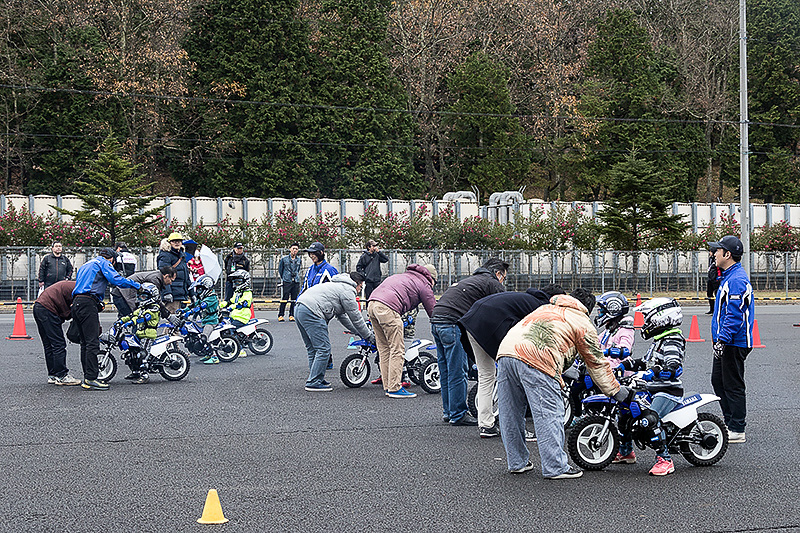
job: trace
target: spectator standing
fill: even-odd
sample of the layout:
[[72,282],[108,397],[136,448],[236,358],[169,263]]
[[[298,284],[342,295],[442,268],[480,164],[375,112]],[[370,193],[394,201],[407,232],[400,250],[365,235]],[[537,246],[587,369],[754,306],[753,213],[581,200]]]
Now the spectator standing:
[[443,410],[443,420],[455,426],[476,426],[479,422],[468,413],[467,398],[467,381],[468,359],[461,342],[461,332],[457,323],[469,310],[474,303],[485,296],[504,291],[503,283],[506,277],[509,264],[498,258],[492,258],[475,271],[473,275],[451,285],[435,305],[431,321],[431,331],[437,347],[438,366],[440,375]]
[[725,422],[729,430],[729,443],[745,443],[746,409],[746,388],[744,378],[744,363],[753,346],[754,306],[754,294],[749,278],[740,262],[743,252],[743,245],[737,237],[728,234],[717,242],[709,243],[709,247],[714,250],[715,263],[721,271],[712,320],[712,340],[714,344],[714,356],[711,378],[712,386],[716,395],[720,397],[720,402]]
[[[130,280],[141,284],[146,283],[150,283],[156,286],[162,295],[166,287],[172,284],[176,278],[176,269],[170,266],[165,266],[158,270],[150,271],[138,272],[129,277]],[[119,318],[130,315],[136,310],[139,304],[137,297],[137,291],[127,288],[114,287],[111,289],[112,301],[117,309]]]
[[200,245],[195,241],[191,239],[183,240],[184,247],[187,258],[187,264],[190,274],[190,281],[193,282],[195,281],[205,274],[205,270],[202,261],[199,256],[198,252]]
[[570,466],[564,447],[564,409],[561,374],[565,367],[572,364],[577,352],[586,364],[587,371],[602,392],[621,401],[628,398],[632,391],[619,385],[608,361],[601,353],[597,333],[588,317],[596,301],[593,295],[584,289],[577,289],[570,295],[559,295],[552,297],[549,304],[538,308],[511,328],[501,343],[497,353],[498,376],[498,396],[500,416],[501,436],[506,452],[509,473],[520,474],[533,469],[529,451],[525,443],[525,419],[526,405],[530,406],[537,438],[543,477],[550,479],[565,479],[581,477],[582,471]]
[[117,259],[114,266],[117,271],[124,277],[129,277],[135,273],[137,263],[135,255],[131,253],[125,242],[118,242],[115,246],[115,250],[117,253]]
[[331,281],[332,277],[338,274],[338,270],[327,262],[325,258],[325,248],[323,244],[319,242],[314,242],[306,251],[311,259],[313,264],[308,270],[304,284],[301,291],[301,294],[308,288],[312,287],[320,283]]
[[81,360],[84,377],[81,386],[88,390],[107,390],[109,385],[98,380],[99,366],[98,362],[100,325],[99,320],[99,312],[104,307],[103,302],[104,295],[108,284],[139,289],[140,284],[119,275],[112,265],[116,257],[116,252],[108,247],[101,250],[97,257],[89,261],[79,268],[76,277],[76,285],[73,291],[72,315],[77,324],[80,338],[81,350]]
[[372,293],[381,282],[382,276],[381,267],[381,263],[388,263],[389,259],[379,248],[375,240],[370,239],[366,244],[366,252],[360,258],[356,267],[356,271],[362,273],[365,277],[364,294],[366,299],[369,299]]
[[466,352],[474,357],[478,373],[478,386],[476,398],[479,431],[481,438],[492,438],[500,435],[499,423],[495,418],[493,411],[493,395],[496,382],[496,358],[500,344],[510,329],[517,323],[540,306],[548,304],[552,296],[566,293],[559,285],[547,285],[541,290],[530,288],[524,293],[510,291],[493,294],[480,299],[472,305],[468,312],[457,322],[462,331],[461,342]]
[[716,296],[716,292],[720,285],[719,279],[721,272],[717,267],[713,250],[709,252],[709,262],[707,284],[707,296],[709,304],[709,311],[705,314],[713,314],[714,310]]
[[54,284],[60,281],[66,280],[71,278],[73,271],[73,267],[70,261],[62,252],[63,248],[62,243],[58,242],[53,242],[51,249],[51,253],[45,256],[41,262],[38,274],[38,280],[40,289],[45,289]]
[[278,312],[278,322],[284,321],[284,315],[287,302],[291,301],[289,313],[289,321],[295,321],[294,316],[296,301],[299,294],[301,274],[302,261],[298,254],[299,250],[299,243],[293,243],[289,249],[289,254],[281,258],[278,267],[278,272],[281,279],[282,289],[282,297]]
[[405,346],[404,341],[404,328],[401,316],[422,304],[428,316],[432,316],[436,302],[432,288],[437,278],[437,272],[433,265],[410,264],[405,272],[391,276],[373,292],[369,301],[368,314],[373,327],[379,356],[381,375],[386,396],[394,398],[411,398],[417,395],[407,391],[402,385]]
[[161,241],[160,251],[157,257],[157,269],[169,266],[175,269],[176,276],[172,283],[164,287],[162,294],[162,300],[166,305],[170,312],[172,312],[181,307],[181,303],[189,298],[190,275],[183,245],[183,238],[181,234],[177,232],[172,232],[167,238]]
[[245,254],[242,241],[234,244],[233,251],[226,256],[224,260],[224,264],[226,277],[225,296],[225,300],[230,300],[234,291],[233,283],[226,278],[235,271],[240,270],[250,271],[250,261]]
[[305,385],[305,391],[332,391],[332,385],[325,379],[325,371],[331,358],[331,347],[328,329],[328,324],[335,316],[348,331],[353,331],[365,339],[374,341],[374,336],[368,328],[358,307],[356,296],[363,287],[364,277],[361,273],[353,272],[349,274],[335,274],[329,283],[318,284],[304,291],[298,299],[296,311],[296,322],[307,351],[309,368],[309,375]]
[[58,385],[79,385],[81,381],[71,376],[66,363],[67,350],[62,324],[71,318],[72,292],[75,287],[75,282],[65,280],[52,285],[45,289],[33,305],[33,314],[44,350],[44,355],[48,373],[47,383]]

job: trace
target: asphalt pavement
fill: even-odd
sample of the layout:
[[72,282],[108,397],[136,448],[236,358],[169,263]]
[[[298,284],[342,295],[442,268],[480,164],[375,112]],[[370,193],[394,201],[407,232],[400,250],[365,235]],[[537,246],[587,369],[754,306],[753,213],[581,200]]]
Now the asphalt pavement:
[[[336,369],[328,373],[334,392],[306,392],[307,359],[295,324],[274,322],[275,312],[263,312],[276,341],[271,353],[217,365],[201,365],[194,356],[187,379],[170,383],[155,375],[146,386],[122,381],[123,367],[105,392],[47,385],[41,346],[32,317],[26,314],[27,330],[34,340],[11,341],[0,337],[0,372],[4,406],[0,437],[0,531],[132,531],[371,531],[431,531],[662,532],[800,531],[800,469],[795,461],[800,457],[800,326],[800,305],[770,305],[756,308],[764,349],[755,349],[747,360],[748,408],[747,443],[731,445],[725,457],[714,467],[693,467],[681,457],[675,457],[676,473],[663,478],[647,476],[655,455],[649,450],[639,452],[636,465],[615,465],[575,480],[554,481],[542,479],[535,443],[530,445],[535,469],[523,475],[508,475],[501,439],[479,439],[477,428],[451,427],[441,422],[441,398],[414,387],[415,399],[387,399],[376,385],[351,390],[341,383],[337,366],[348,353],[342,327],[335,320],[330,326]],[[691,315],[698,314],[704,343],[688,344],[683,378],[687,392],[711,392],[710,318],[703,308],[686,308],[684,330],[688,335]],[[197,525],[209,488],[218,490],[227,525]],[[70,344],[68,362],[74,376],[81,377],[78,347]],[[417,336],[430,339],[427,319],[419,317]],[[0,333],[11,334],[13,316],[1,316]],[[642,355],[649,344],[637,335],[635,354]],[[718,403],[708,409],[719,414]]]

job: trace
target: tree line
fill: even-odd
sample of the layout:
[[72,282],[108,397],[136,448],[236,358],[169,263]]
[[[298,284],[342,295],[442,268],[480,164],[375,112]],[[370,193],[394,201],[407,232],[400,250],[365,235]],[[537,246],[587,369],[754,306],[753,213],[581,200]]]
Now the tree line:
[[[106,137],[115,137],[151,194],[282,197],[421,198],[451,190],[476,188],[485,203],[491,192],[526,187],[526,194],[549,200],[624,200],[619,217],[633,218],[642,204],[657,209],[667,201],[734,200],[738,179],[738,3],[728,0],[616,1],[500,0],[491,3],[469,0],[7,0],[0,8],[0,97],[2,104],[3,193],[62,194],[77,192]],[[800,17],[795,0],[749,0],[748,7],[751,167],[751,195],[766,202],[800,202]]]

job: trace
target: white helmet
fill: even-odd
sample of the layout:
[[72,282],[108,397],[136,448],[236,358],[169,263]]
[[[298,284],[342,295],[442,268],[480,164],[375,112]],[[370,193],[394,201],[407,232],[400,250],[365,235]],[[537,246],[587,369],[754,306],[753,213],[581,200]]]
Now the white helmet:
[[642,312],[644,319],[644,323],[641,330],[641,335],[644,339],[648,339],[668,329],[681,325],[683,316],[681,307],[675,299],[667,297],[662,297],[649,300],[634,309],[635,311]]

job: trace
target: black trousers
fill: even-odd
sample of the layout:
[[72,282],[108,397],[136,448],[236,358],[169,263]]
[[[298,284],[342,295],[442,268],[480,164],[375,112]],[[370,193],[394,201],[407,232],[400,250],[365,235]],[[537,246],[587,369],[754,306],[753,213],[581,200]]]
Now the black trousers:
[[44,355],[48,373],[48,376],[53,376],[61,378],[68,374],[68,369],[66,365],[67,347],[63,331],[62,325],[64,321],[56,314],[50,311],[36,301],[33,307],[33,314],[44,350]]
[[85,380],[96,380],[99,372],[98,356],[100,349],[99,338],[100,328],[98,302],[94,297],[85,295],[76,295],[73,301],[72,308],[73,320],[77,321],[81,346],[81,362]]
[[126,317],[131,315],[133,311],[127,302],[124,298],[120,296],[112,295],[112,300],[114,304],[117,309],[118,314],[118,318]]
[[737,432],[744,432],[746,424],[746,388],[744,380],[745,360],[752,348],[746,348],[729,345],[724,345],[724,350],[720,359],[713,359],[711,381],[714,392],[719,397],[724,420],[730,431]]
[[279,307],[278,316],[281,317],[284,315],[287,301],[291,300],[289,316],[294,316],[296,300],[299,294],[300,284],[299,282],[288,282],[284,281],[283,284],[282,300]]
[[380,285],[381,281],[374,282],[372,281],[367,280],[364,284],[364,289],[365,299],[369,299],[370,296],[373,291]]

